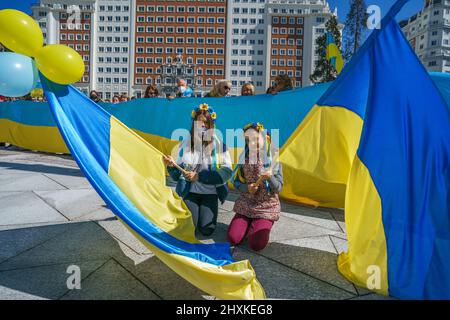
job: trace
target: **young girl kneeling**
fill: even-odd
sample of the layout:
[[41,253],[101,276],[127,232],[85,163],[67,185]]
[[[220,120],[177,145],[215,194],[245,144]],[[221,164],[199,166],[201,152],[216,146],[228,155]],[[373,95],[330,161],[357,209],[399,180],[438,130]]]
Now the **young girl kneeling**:
[[235,169],[233,176],[233,183],[235,188],[240,191],[240,196],[236,201],[233,210],[237,213],[230,224],[228,231],[228,239],[234,245],[241,243],[247,234],[249,247],[253,250],[258,251],[265,248],[269,240],[270,231],[274,222],[279,219],[280,211],[280,203],[278,195],[282,188],[283,183],[282,168],[280,163],[271,164],[272,156],[270,141],[270,137],[265,131],[263,126],[259,123],[251,123],[244,127],[245,143],[245,150],[243,158]]
[[[231,166],[231,158],[225,144],[219,140],[215,133],[215,126],[216,114],[213,109],[206,104],[202,104],[193,110],[191,115],[192,121],[190,138],[181,148],[177,162],[170,156],[164,156],[164,162],[168,167],[168,171],[171,177],[177,182],[176,191],[183,199],[192,214],[193,222],[196,229],[204,236],[210,236],[214,231],[217,224],[218,206],[218,202],[224,202],[228,194],[227,182],[231,176],[232,171]],[[176,163],[183,172],[176,168]]]

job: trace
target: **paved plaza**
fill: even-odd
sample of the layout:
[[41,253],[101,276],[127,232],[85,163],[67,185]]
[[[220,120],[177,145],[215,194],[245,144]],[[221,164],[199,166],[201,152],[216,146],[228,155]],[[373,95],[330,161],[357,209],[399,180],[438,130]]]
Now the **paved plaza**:
[[[73,159],[66,155],[53,155],[21,150],[14,147],[6,149],[0,146],[0,264],[0,299],[215,299],[185,281],[162,263],[119,222],[84,177]],[[337,270],[336,261],[338,253],[346,250],[347,246],[343,211],[338,209],[316,208],[283,203],[281,219],[274,225],[269,246],[259,253],[251,252],[245,244],[236,248],[233,254],[236,260],[249,259],[269,299],[387,299],[354,285],[343,278]],[[226,241],[226,229],[233,216],[232,207],[237,194],[231,193],[229,200],[220,207],[218,228],[211,240],[219,242]],[[81,271],[81,289],[69,290],[66,283],[68,277],[67,268],[72,265],[79,266]]]

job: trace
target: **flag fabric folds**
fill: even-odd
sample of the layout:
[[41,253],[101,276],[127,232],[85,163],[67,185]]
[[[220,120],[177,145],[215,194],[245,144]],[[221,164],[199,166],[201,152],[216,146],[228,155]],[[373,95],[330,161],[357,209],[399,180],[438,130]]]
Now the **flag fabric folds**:
[[348,239],[348,252],[339,256],[338,267],[342,274],[355,283],[381,293],[407,299],[450,299],[450,112],[442,96],[413,51],[394,18],[406,0],[399,0],[381,23],[382,28],[375,31],[341,74],[319,101],[317,108],[338,109],[353,113],[362,126],[356,153],[352,160],[347,185],[345,204],[345,217]]
[[335,69],[338,75],[339,74],[340,74],[342,70],[344,63],[343,58],[339,49],[336,44],[333,36],[331,32],[327,32],[326,35],[326,56],[327,60],[329,60]]
[[72,86],[63,86],[55,84],[42,77],[43,87],[55,120],[67,146],[81,169],[92,185],[124,225],[154,253],[159,259],[185,279],[202,290],[221,299],[264,299],[265,294],[248,260],[235,262],[231,256],[230,245],[226,243],[204,244],[197,241],[191,215],[183,201],[165,183],[165,171],[160,151],[155,148]]

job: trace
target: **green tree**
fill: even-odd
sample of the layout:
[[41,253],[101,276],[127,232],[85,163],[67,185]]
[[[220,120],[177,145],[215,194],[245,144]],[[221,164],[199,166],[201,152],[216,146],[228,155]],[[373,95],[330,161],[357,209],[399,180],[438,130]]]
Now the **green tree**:
[[362,37],[367,28],[366,24],[368,17],[365,1],[363,0],[350,0],[350,9],[346,17],[345,26],[343,32],[344,52],[343,57],[345,61],[349,61],[359,48],[362,43]]
[[316,48],[315,52],[318,57],[318,60],[315,66],[314,72],[311,74],[310,79],[313,83],[317,83],[328,82],[335,80],[337,76],[337,73],[331,62],[327,60],[326,56],[327,38],[326,33],[331,32],[334,38],[334,40],[338,48],[341,49],[341,35],[336,15],[332,15],[328,20],[325,25],[326,32],[316,39]]

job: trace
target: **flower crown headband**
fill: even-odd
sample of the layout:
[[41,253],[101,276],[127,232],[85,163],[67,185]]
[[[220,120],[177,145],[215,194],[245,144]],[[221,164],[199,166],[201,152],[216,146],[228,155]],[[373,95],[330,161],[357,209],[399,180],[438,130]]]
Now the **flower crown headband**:
[[191,115],[192,119],[195,119],[199,111],[207,111],[210,115],[213,123],[215,123],[217,116],[217,115],[213,108],[208,105],[209,104],[204,103],[202,104],[201,104],[191,112]]
[[[263,132],[265,129],[262,123],[258,122],[253,122],[244,126],[243,129],[244,132],[249,129],[252,128],[256,130],[258,132]],[[266,136],[268,140],[269,144],[271,140],[271,134],[270,136],[269,130],[266,130]]]

